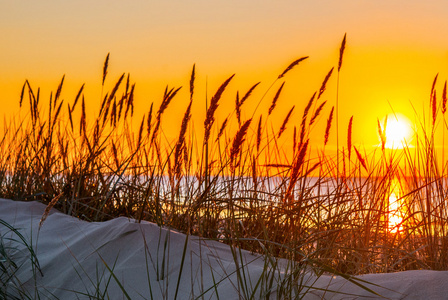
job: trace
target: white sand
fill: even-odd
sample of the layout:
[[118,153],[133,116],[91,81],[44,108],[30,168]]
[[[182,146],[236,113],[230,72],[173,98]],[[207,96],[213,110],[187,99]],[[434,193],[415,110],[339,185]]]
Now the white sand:
[[[76,219],[53,210],[38,233],[38,225],[45,206],[36,202],[16,202],[0,198],[0,218],[16,228],[33,244],[44,276],[37,274],[35,283],[28,253],[22,244],[9,241],[7,237],[18,238],[0,224],[0,236],[3,236],[3,244],[13,246],[12,255],[16,263],[22,264],[16,274],[25,287],[34,292],[36,283],[43,299],[86,299],[85,294],[94,295],[97,287],[101,293],[108,283],[107,296],[113,299],[126,299],[121,289],[105,266],[105,262],[122,284],[131,299],[151,299],[151,292],[153,299],[173,299],[178,286],[178,299],[193,299],[205,292],[204,299],[221,299],[225,300],[243,298],[244,292],[239,285],[235,270],[236,265],[229,247],[216,241],[206,241],[193,237],[188,240],[181,278],[178,285],[179,273],[183,257],[186,235],[160,228],[153,224],[146,222],[139,224],[127,218],[118,218],[104,223],[90,223]],[[361,276],[362,280],[378,285],[366,285],[388,299],[448,299],[448,272],[426,271],[409,271],[389,274],[374,274]],[[303,277],[308,285],[313,285],[314,289],[309,290],[304,299],[346,299],[381,298],[366,291],[343,278],[324,275],[319,278],[309,275]],[[264,257],[241,251],[244,262],[248,264],[245,270],[247,290],[253,290],[264,268]],[[283,275],[275,276],[271,299],[275,298],[277,281]],[[265,298],[259,286],[255,293],[255,299]],[[325,288],[341,293],[323,292]]]

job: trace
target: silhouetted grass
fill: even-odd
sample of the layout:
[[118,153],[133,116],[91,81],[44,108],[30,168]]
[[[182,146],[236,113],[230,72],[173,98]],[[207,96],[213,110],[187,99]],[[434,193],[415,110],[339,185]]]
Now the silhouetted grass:
[[[250,112],[254,117],[242,121],[243,104],[259,84],[254,85],[240,101],[238,93],[234,112],[220,124],[215,123],[215,114],[223,98],[231,98],[225,91],[233,76],[224,81],[207,105],[203,138],[197,135],[190,123],[192,117],[191,106],[194,100],[195,65],[189,83],[190,91],[177,140],[168,141],[160,135],[163,126],[169,126],[164,119],[164,112],[180,89],[167,87],[159,108],[142,115],[134,111],[134,86],[123,73],[109,91],[103,91],[99,105],[99,113],[91,120],[86,113],[86,103],[82,86],[71,104],[59,98],[65,81],[63,77],[57,90],[45,104],[38,91],[26,80],[20,98],[21,110],[29,109],[24,119],[7,122],[0,142],[0,197],[23,201],[39,200],[72,216],[91,221],[100,221],[122,216],[149,221],[193,235],[214,239],[252,251],[290,259],[296,262],[348,274],[356,274],[421,269],[448,270],[447,207],[447,182],[445,169],[440,169],[434,142],[435,123],[445,114],[446,90],[442,105],[437,106],[435,88],[431,93],[431,122],[429,131],[423,123],[421,134],[414,139],[415,147],[406,147],[398,154],[381,147],[369,154],[352,144],[351,133],[356,124],[350,118],[347,146],[338,145],[337,157],[327,154],[325,147],[332,132],[335,108],[328,108],[321,99],[333,70],[328,73],[319,89],[309,101],[303,113],[298,132],[292,120],[294,105],[287,113],[281,128],[274,128],[270,119],[285,83],[277,82],[307,57],[303,57],[293,62],[279,75],[263,97],[272,97],[272,104],[267,112]],[[391,226],[391,200],[397,198],[400,203],[400,223]],[[321,135],[324,143],[315,157],[311,156],[310,135]],[[325,132],[314,132],[312,126],[324,114],[327,124]],[[293,149],[283,149],[278,141],[287,137],[294,141]],[[102,88],[107,80],[108,55],[103,69]],[[345,43],[344,36],[338,68],[339,77]],[[130,130],[137,119],[140,125],[137,131]],[[231,130],[229,124],[237,125],[238,130]],[[75,111],[79,112],[80,118],[75,120]],[[275,86],[276,92],[269,91]]]

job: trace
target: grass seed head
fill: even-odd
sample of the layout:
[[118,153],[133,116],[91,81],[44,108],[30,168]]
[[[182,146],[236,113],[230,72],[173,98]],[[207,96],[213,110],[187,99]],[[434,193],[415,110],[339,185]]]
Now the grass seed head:
[[277,91],[274,97],[270,107],[268,111],[268,117],[271,114],[275,107],[279,97],[281,93],[284,86],[285,82],[283,82],[280,87]]
[[238,163],[235,163],[236,158],[239,154],[241,150],[242,145],[245,140],[245,137],[248,129],[252,120],[253,119],[249,119],[242,125],[234,137],[230,153],[231,171],[232,169],[232,173],[238,165]]
[[300,58],[292,62],[278,77],[278,79],[282,78],[283,77],[291,70],[302,61],[308,58],[308,56],[306,56],[301,58]]
[[345,50],[346,44],[346,35],[345,33],[343,40],[341,44],[339,58],[338,67],[338,71],[339,73],[342,66],[343,59],[343,55]]
[[222,123],[222,124],[218,133],[218,135],[215,141],[218,141],[223,134],[227,125],[228,121],[228,118],[226,118]]
[[192,69],[190,81],[190,100],[194,99],[193,98],[194,90],[195,74],[195,64],[194,64]]
[[259,151],[261,142],[262,134],[262,115],[260,115],[260,116],[257,128],[257,139],[256,144],[257,152]]
[[347,137],[347,143],[348,155],[349,161],[351,156],[352,140],[352,130],[353,116],[352,116],[349,121]]
[[286,128],[286,126],[295,107],[295,104],[290,110],[284,120],[280,128],[278,133],[277,138],[281,138],[280,137],[285,130]]
[[325,132],[324,141],[324,145],[327,145],[329,139],[329,135],[332,123],[334,111],[334,106],[333,106],[330,112],[328,119],[327,118],[327,123]]
[[331,76],[334,69],[334,66],[328,73],[325,78],[322,84],[320,89],[319,90],[318,98],[319,100],[322,94],[323,94],[326,89],[326,86],[328,81]]
[[444,115],[446,111],[447,95],[447,81],[445,81],[442,97],[442,112]]
[[310,121],[309,126],[311,126],[315,121],[320,114],[327,101],[324,101],[324,102],[320,104],[318,108],[316,110]]
[[234,74],[228,78],[219,88],[215,94],[211,99],[209,108],[207,110],[206,114],[206,118],[204,121],[204,126],[205,130],[204,137],[204,144],[208,143],[209,137],[210,139],[211,129],[215,119],[214,115],[219,105],[219,101],[223,93],[227,86],[233,78],[236,75]]
[[106,80],[108,66],[109,62],[110,53],[108,53],[105,60],[103,67],[102,85],[103,86],[104,86],[105,78]]
[[436,121],[437,113],[437,101],[436,92],[434,89],[432,100],[432,125],[434,126]]
[[354,145],[353,147],[356,153],[358,159],[365,170],[367,171],[367,166],[365,160],[362,156],[358,150]]

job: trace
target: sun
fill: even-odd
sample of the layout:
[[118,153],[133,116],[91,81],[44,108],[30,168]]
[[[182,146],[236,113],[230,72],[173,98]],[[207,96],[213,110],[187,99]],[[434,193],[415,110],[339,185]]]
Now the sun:
[[390,149],[402,149],[409,146],[412,138],[413,131],[411,123],[404,115],[400,114],[388,114],[383,120],[382,124],[379,124],[380,130],[380,147],[384,142],[384,147]]

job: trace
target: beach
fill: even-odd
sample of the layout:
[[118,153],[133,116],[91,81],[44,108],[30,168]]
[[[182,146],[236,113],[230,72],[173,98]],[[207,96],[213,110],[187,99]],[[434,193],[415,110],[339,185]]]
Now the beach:
[[[5,284],[11,293],[20,281],[21,288],[32,298],[38,294],[42,299],[85,299],[91,297],[118,299],[241,299],[245,298],[262,299],[267,298],[276,299],[282,282],[287,274],[288,261],[278,259],[274,274],[268,274],[273,258],[267,259],[261,255],[233,248],[223,243],[187,235],[143,221],[139,223],[132,219],[121,217],[104,222],[85,222],[52,210],[39,231],[39,224],[46,206],[37,202],[23,202],[0,199],[0,219],[19,231],[33,249],[39,263],[33,268],[28,247],[10,230],[4,226],[0,227],[3,247],[8,250],[17,266],[16,272],[10,283]],[[329,274],[317,275],[311,271],[297,275],[297,288],[291,292],[291,298],[318,299],[425,299],[445,299],[448,294],[448,272],[419,270],[384,274],[370,274],[347,279]]]

